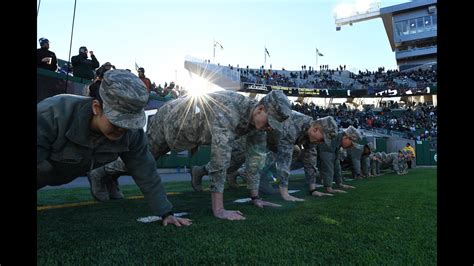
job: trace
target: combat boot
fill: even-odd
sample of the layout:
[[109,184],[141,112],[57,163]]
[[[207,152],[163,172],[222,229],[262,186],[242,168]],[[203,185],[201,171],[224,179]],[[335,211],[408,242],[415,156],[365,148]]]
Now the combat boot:
[[112,180],[108,181],[106,184],[110,199],[114,200],[117,199],[122,199],[124,198],[124,194],[122,192],[119,187],[118,179],[116,178],[112,178]]
[[100,167],[92,170],[87,174],[88,180],[90,184],[91,194],[96,201],[101,201],[101,202],[110,200],[109,193],[106,184],[104,180],[106,176],[105,168],[102,166]]
[[203,191],[202,186],[202,180],[203,176],[207,174],[207,172],[205,168],[205,166],[193,166],[191,172],[191,184],[194,190],[199,192]]

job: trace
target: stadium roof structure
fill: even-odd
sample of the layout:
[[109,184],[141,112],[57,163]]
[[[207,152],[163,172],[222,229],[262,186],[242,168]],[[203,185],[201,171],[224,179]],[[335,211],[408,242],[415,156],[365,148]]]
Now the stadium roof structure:
[[381,18],[392,50],[395,52],[395,57],[400,71],[420,66],[428,63],[433,64],[437,62],[437,0],[417,0],[409,2],[382,8],[377,5],[372,5],[371,8],[364,12],[354,12],[350,15],[343,17],[335,17],[336,30],[340,30],[342,25],[352,25],[353,23],[360,22],[376,18]]

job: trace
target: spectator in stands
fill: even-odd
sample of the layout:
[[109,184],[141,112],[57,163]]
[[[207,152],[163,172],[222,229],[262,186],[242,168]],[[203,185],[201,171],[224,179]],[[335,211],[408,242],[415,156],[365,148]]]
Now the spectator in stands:
[[41,48],[37,49],[37,67],[39,68],[46,69],[52,71],[56,71],[58,67],[57,66],[57,59],[55,53],[49,50],[49,40],[45,38],[40,38],[39,41]]
[[107,62],[96,70],[96,77],[93,83],[89,85],[88,90],[88,95],[94,98],[98,97],[99,89],[103,78],[105,73],[106,72],[111,69],[115,69],[115,66],[111,65],[111,63],[109,62]]
[[106,62],[106,63],[99,68],[99,69],[103,68],[104,69],[104,73],[109,70],[114,69],[116,69],[116,67],[109,62]]
[[150,93],[151,89],[151,83],[150,79],[146,78],[145,73],[145,71],[143,67],[140,67],[138,70],[138,75],[141,80],[142,80],[145,85],[147,89],[148,93]]
[[162,91],[162,96],[170,99],[172,98],[177,98],[177,96],[175,97],[176,93],[175,88],[175,84],[176,83],[172,82],[168,85],[165,81],[164,89]]
[[[73,75],[80,78],[91,81],[95,78],[95,69],[99,67],[99,63],[96,57],[93,52],[88,50],[85,46],[81,46],[79,50],[79,54],[71,58],[73,69]],[[88,54],[91,54],[91,59],[88,59]]]
[[72,68],[70,63],[64,63],[62,67],[59,68],[59,73],[66,75],[72,75],[70,76],[74,75],[72,73]]
[[171,90],[171,94],[174,99],[177,99],[179,96],[179,86],[176,86],[174,82],[171,82],[170,85]]
[[179,227],[183,225],[190,225],[192,220],[175,217],[172,212],[172,204],[168,201],[162,181],[156,170],[156,163],[147,146],[147,138],[142,128],[146,122],[144,108],[148,101],[148,95],[142,83],[135,75],[123,70],[111,70],[104,75],[104,82],[101,86],[99,97],[95,98],[64,94],[48,98],[37,104],[37,190],[47,185],[56,186],[68,183],[80,176],[86,175],[94,165],[99,166],[114,160],[120,156],[151,207],[153,214],[161,216],[163,225],[173,224]]

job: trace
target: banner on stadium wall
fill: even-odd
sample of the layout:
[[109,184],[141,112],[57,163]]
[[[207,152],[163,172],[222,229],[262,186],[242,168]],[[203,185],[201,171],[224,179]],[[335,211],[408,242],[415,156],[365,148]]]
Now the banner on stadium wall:
[[246,92],[263,93],[267,93],[273,90],[278,90],[282,91],[285,95],[289,96],[300,97],[339,97],[343,98],[348,97],[363,97],[367,96],[367,89],[357,90],[333,89],[305,88],[292,87],[267,85],[263,84],[259,84],[247,82],[242,82],[240,91]]
[[263,93],[267,93],[271,91],[272,90],[270,85],[258,84],[253,83],[249,83],[245,82],[246,83],[242,83],[241,90],[242,91],[248,92]]
[[368,95],[371,96],[387,97],[390,96],[411,96],[428,95],[437,94],[437,85],[433,85],[431,86],[427,86],[423,88],[419,88],[399,89],[375,89],[371,87],[368,88]]
[[307,97],[325,97],[329,96],[329,90],[325,89],[304,88],[289,87],[279,86],[271,86],[272,91],[273,90],[280,90],[284,92],[286,96],[291,96],[300,97],[298,96]]
[[263,93],[267,93],[273,90],[278,90],[282,91],[285,95],[290,96],[294,96],[299,97],[297,96],[312,97],[325,97],[329,96],[329,90],[325,89],[301,88],[292,87],[278,86],[273,86],[262,84],[243,82],[240,91],[248,92]]
[[240,91],[246,92],[263,93],[267,93],[273,90],[282,90],[287,96],[304,97],[332,97],[336,98],[357,97],[394,97],[416,95],[428,95],[437,93],[437,86],[426,87],[424,90],[402,90],[388,89],[376,92],[372,88],[366,89],[349,90],[343,89],[329,89],[307,88],[303,88],[279,86],[242,82]]

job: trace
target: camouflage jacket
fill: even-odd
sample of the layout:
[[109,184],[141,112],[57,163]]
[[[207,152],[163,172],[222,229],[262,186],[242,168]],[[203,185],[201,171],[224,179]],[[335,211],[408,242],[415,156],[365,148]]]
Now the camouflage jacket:
[[130,174],[134,179],[148,201],[154,214],[161,215],[171,210],[172,206],[167,198],[165,190],[156,170],[156,163],[148,148],[146,135],[143,130],[129,130],[117,141],[108,140],[105,136],[92,132],[90,128],[90,122],[92,118],[92,98],[72,95],[59,95],[42,100],[37,106],[37,172],[50,177],[54,182],[54,177],[74,179],[76,177],[83,176],[92,169],[115,160],[120,156],[125,164]]
[[262,168],[265,161],[266,141],[266,131],[257,131],[254,126],[250,124],[252,116],[252,112],[258,103],[256,100],[231,91],[218,91],[199,98],[188,96],[171,101],[161,107],[153,118],[147,132],[151,148],[153,152],[157,151],[164,142],[174,151],[191,150],[200,145],[211,145],[211,159],[208,165],[209,176],[211,180],[221,180],[215,183],[211,182],[211,191],[222,192],[224,187],[226,172],[230,164],[231,154],[233,143],[240,137],[245,136],[247,153],[246,162],[251,164],[251,168],[247,168],[253,176],[257,175],[258,168]]
[[[331,145],[329,146],[324,143],[318,146],[318,153],[326,153],[326,156],[321,157],[321,159],[328,160],[339,160],[347,158],[350,158],[352,166],[356,172],[360,172],[360,162],[362,153],[362,149],[354,146],[343,151],[339,150],[341,149],[342,139],[345,134],[343,130],[340,130],[335,138],[331,141]],[[340,156],[344,153],[345,157]],[[329,155],[329,153],[333,154],[335,155]]]
[[313,118],[293,110],[291,116],[283,124],[283,131],[280,133],[272,131],[268,132],[268,143],[269,149],[276,153],[276,168],[277,172],[276,174],[281,186],[286,187],[288,186],[288,181],[292,159],[294,145],[302,146],[304,149],[302,150],[303,154],[303,161],[305,170],[311,177],[315,177],[317,173],[317,157],[316,144],[311,144],[308,139],[307,132],[313,120]]
[[[318,152],[322,152],[333,153],[337,156],[334,159],[337,157],[338,159],[340,154],[340,150],[342,139],[342,138],[344,135],[344,131],[341,130],[340,129],[335,138],[331,140],[331,145],[326,145],[328,144],[323,143],[317,146]],[[347,152],[347,156],[349,156],[349,155]]]

